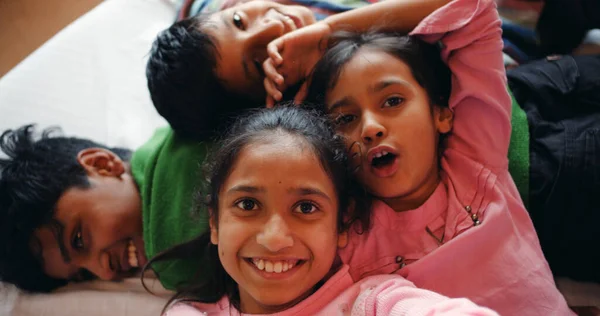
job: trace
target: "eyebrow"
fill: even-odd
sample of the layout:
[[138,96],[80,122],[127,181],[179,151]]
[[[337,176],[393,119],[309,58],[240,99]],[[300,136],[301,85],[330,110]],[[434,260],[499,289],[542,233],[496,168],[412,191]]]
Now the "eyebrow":
[[64,225],[57,220],[53,219],[50,223],[51,230],[57,242],[60,252],[62,258],[65,263],[68,264],[71,262],[71,259],[64,243]]
[[256,193],[261,193],[267,191],[263,188],[255,187],[254,186],[242,185],[236,185],[227,191],[227,193],[237,192]]
[[392,85],[399,85],[403,86],[407,88],[410,88],[410,84],[407,82],[403,80],[397,79],[390,79],[388,80],[384,80],[373,85],[371,85],[373,86],[369,89],[374,92],[378,92]]
[[293,193],[303,196],[310,195],[316,195],[328,200],[329,201],[331,201],[330,197],[323,192],[315,188],[310,188],[303,187],[299,188],[292,188],[287,191]]
[[[320,190],[313,188],[303,187],[298,188],[293,188],[287,189],[288,193],[291,193],[303,196],[310,195],[317,195],[322,197],[328,200],[331,200],[329,196],[324,193]],[[237,192],[256,193],[262,193],[266,192],[266,189],[262,187],[257,187],[245,185],[236,185],[227,191],[227,193]]]
[[[383,80],[371,86],[369,90],[373,92],[378,92],[390,86],[395,85],[400,85],[407,88],[411,88],[411,85],[407,82],[403,80],[397,79],[391,79],[387,80]],[[346,96],[340,100],[335,102],[328,110],[330,112],[334,110],[347,105],[352,102],[353,98],[349,96]]]
[[350,104],[353,99],[353,98],[349,96],[345,96],[340,100],[335,102],[328,110],[328,112],[330,112],[334,111],[334,110],[345,106],[349,104]]

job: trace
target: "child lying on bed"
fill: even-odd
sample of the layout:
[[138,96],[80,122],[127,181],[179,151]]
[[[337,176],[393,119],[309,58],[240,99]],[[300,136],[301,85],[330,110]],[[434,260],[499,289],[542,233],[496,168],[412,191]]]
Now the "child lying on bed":
[[[111,148],[86,139],[55,136],[47,129],[39,140],[35,138],[33,126],[29,125],[18,129],[5,131],[0,138],[0,150],[6,157],[0,157],[0,280],[12,283],[27,291],[49,291],[72,280],[83,280],[95,277],[105,280],[116,280],[130,275],[146,263],[146,259],[175,244],[191,239],[202,232],[200,223],[206,220],[206,214],[192,214],[193,189],[199,176],[196,171],[205,154],[206,146],[177,138],[169,128],[159,129],[147,143],[133,153],[127,149]],[[181,281],[191,278],[197,264],[181,260],[167,264],[153,265],[163,286],[171,290]]]
[[[586,179],[597,173],[584,171],[587,157],[591,157],[584,144],[598,142],[600,134],[587,132],[600,128],[597,117],[600,94],[600,84],[595,74],[600,67],[600,58],[573,57],[568,56],[558,61],[540,61],[534,66],[524,66],[508,72],[520,74],[509,77],[508,84],[515,93],[512,106],[511,140],[508,153],[510,173],[526,206],[531,205],[530,211],[537,231],[541,233],[542,247],[555,274],[584,280],[600,282],[600,271],[594,267],[600,259],[595,253],[585,250],[600,242],[593,233],[600,203],[590,185],[572,186],[581,178]],[[260,106],[266,89],[260,87],[264,77],[260,64],[266,59],[268,42],[275,47],[284,43],[289,46],[283,54],[297,51],[297,46],[321,41],[323,28],[317,24],[329,23],[327,19],[295,30],[291,27],[280,27],[278,33],[261,28],[262,22],[280,16],[266,9],[275,8],[284,15],[301,17],[304,24],[310,24],[310,11],[301,7],[250,1],[207,16],[199,16],[176,23],[158,37],[153,47],[147,70],[149,87],[157,110],[183,134],[204,140],[206,131],[218,130],[230,113],[236,113],[244,105]],[[285,77],[285,87],[270,87],[274,97],[281,98],[280,90],[297,84],[292,77],[300,78],[312,71],[311,61],[295,74]],[[569,209],[567,201],[577,201],[581,216],[571,216],[565,221],[559,210]],[[216,32],[207,21],[230,21],[227,32]],[[564,105],[561,110],[549,113],[548,106],[558,101]],[[366,9],[362,8],[332,16],[339,18]],[[242,79],[252,89],[243,89],[242,85],[236,83]],[[240,71],[233,74],[220,68]],[[301,49],[299,54],[311,55]],[[259,100],[255,102],[241,101],[247,99]],[[567,87],[557,84],[562,82],[568,83]],[[575,108],[567,104],[582,104]],[[227,68],[222,65],[241,65]],[[588,167],[598,169],[596,164]],[[244,68],[249,71],[248,79]],[[591,220],[580,221],[581,217]],[[315,43],[307,47],[317,47]],[[234,47],[244,47],[241,51]],[[567,157],[577,157],[576,161]],[[568,131],[561,127],[568,126]]]

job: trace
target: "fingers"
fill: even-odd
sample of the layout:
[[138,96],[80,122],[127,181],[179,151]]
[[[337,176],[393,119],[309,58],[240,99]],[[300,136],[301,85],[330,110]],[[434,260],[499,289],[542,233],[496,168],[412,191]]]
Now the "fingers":
[[264,81],[264,85],[267,95],[267,100],[268,102],[269,98],[273,99],[273,103],[275,103],[281,100],[283,96],[282,94],[275,85],[276,84],[267,77],[265,77]]
[[283,45],[284,41],[281,36],[280,38],[274,40],[270,42],[267,46],[267,51],[268,55],[273,61],[276,66],[280,65],[282,63],[283,59],[279,52],[279,51],[283,50]]
[[272,58],[267,58],[263,63],[262,67],[266,77],[272,81],[279,86],[282,86],[284,82],[284,78],[278,71],[274,62]]
[[276,102],[275,101],[270,95],[267,95],[266,100],[266,108],[272,108],[274,107]]
[[306,80],[301,86],[296,94],[294,98],[294,103],[298,105],[302,103],[306,98],[308,91],[308,80]]

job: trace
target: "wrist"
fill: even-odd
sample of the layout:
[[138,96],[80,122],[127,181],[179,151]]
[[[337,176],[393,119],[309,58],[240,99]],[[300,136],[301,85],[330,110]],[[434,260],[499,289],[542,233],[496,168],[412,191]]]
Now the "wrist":
[[317,22],[318,26],[321,31],[321,38],[318,44],[319,52],[323,52],[327,49],[329,40],[330,39],[333,32],[333,28],[332,28],[331,24],[326,21],[328,19],[325,19],[325,20]]

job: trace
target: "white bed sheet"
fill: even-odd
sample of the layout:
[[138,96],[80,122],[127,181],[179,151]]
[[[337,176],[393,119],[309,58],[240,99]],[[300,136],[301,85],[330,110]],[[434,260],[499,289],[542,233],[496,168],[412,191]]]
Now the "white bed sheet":
[[[61,126],[65,135],[89,138],[111,146],[122,146],[134,149],[150,137],[155,128],[167,124],[154,110],[146,87],[145,66],[150,45],[158,32],[172,23],[176,11],[168,1],[154,0],[107,0],[68,26],[33,53],[0,80],[0,131],[18,127],[24,124],[37,123],[39,128]],[[165,302],[165,297],[152,296],[143,290],[138,279],[131,279],[121,283],[113,283],[97,281],[82,285],[69,286],[57,293],[42,295],[31,295],[19,292],[15,287],[0,283],[0,315],[158,315]]]
[[166,124],[153,108],[147,90],[145,76],[145,64],[151,43],[158,31],[168,26],[175,16],[174,9],[164,1],[154,0],[107,0],[64,29],[3,77],[0,81],[0,129],[14,128],[32,122],[38,123],[40,127],[55,125],[62,126],[66,134],[89,138],[111,145],[136,147],[143,143],[157,126]]

